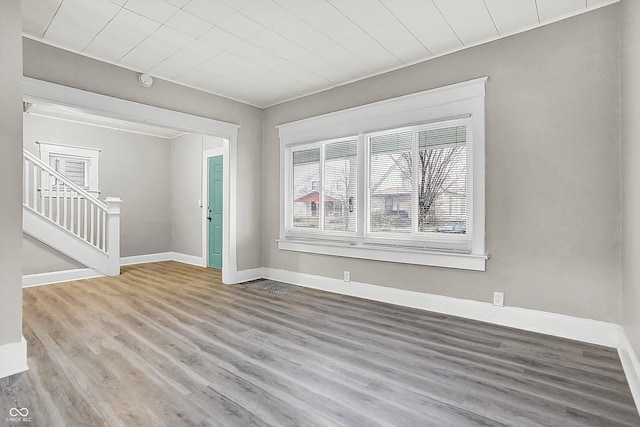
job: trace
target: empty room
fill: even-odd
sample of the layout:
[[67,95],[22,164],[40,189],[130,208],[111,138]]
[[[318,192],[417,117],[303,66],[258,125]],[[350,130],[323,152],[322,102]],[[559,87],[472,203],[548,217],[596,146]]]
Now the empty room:
[[0,0],[0,419],[8,426],[640,426],[640,129],[640,1],[629,0]]

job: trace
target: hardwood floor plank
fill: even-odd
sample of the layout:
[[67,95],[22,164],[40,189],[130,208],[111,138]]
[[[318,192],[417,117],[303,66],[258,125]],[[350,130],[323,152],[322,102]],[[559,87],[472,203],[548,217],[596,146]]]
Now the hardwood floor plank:
[[126,266],[119,277],[90,279],[24,290],[24,334],[29,344],[29,371],[15,377],[15,384],[0,393],[0,420],[12,407],[28,407],[35,425],[186,426],[446,426],[549,426],[639,426],[640,421],[616,350],[435,313],[302,288],[290,294],[274,296],[240,286],[222,285],[220,271],[171,262]]

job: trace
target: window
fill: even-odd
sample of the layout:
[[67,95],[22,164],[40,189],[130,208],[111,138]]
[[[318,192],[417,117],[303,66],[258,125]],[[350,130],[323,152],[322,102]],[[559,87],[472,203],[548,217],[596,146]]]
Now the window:
[[[67,145],[38,142],[39,146],[40,159],[59,172],[75,184],[96,195],[99,194],[98,179],[98,167],[99,149],[68,146]],[[57,182],[42,182],[43,188],[55,188]],[[47,176],[43,176],[43,180],[47,179]]]
[[89,176],[87,175],[89,159],[72,158],[60,156],[51,156],[51,166],[53,166],[55,170],[59,172],[71,180],[75,184],[86,189],[89,189]]
[[439,233],[449,233],[466,234],[466,228],[471,219],[467,217],[469,199],[467,191],[467,165],[466,146],[467,124],[465,120],[446,123],[437,123],[426,126],[387,131],[368,136],[369,193],[368,232],[372,234],[410,236],[415,240],[425,241],[428,234]]
[[303,230],[313,229],[323,231],[352,233],[356,231],[357,165],[357,139],[319,144],[315,144],[313,148],[303,148],[292,150],[291,155],[293,189],[291,202],[292,206],[292,219],[291,228]]
[[484,83],[486,78],[342,111],[280,126],[283,194],[279,249],[427,265],[484,270],[486,257],[484,246]]

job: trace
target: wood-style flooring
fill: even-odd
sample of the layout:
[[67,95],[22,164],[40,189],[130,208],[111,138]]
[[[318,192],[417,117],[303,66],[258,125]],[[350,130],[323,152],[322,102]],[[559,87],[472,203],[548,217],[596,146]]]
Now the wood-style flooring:
[[24,335],[28,343],[30,371],[14,376],[14,384],[0,393],[0,425],[28,425],[5,420],[12,408],[28,408],[32,426],[368,426],[640,426],[638,415],[616,350],[438,314],[307,289],[277,297],[244,287],[222,285],[218,271],[172,262],[123,267],[120,277],[91,279],[24,290]]

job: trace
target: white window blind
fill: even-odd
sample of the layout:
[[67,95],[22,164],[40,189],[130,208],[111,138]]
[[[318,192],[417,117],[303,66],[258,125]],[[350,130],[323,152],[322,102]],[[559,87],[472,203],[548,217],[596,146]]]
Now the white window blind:
[[[39,151],[40,159],[73,182],[75,184],[96,195],[100,193],[99,188],[99,157],[100,149],[85,147],[81,147],[37,141],[36,142],[39,146]],[[47,188],[58,184],[55,180],[51,181],[48,177],[42,177],[41,182],[42,188]]]
[[293,152],[293,226],[300,228],[313,228],[317,229],[319,227],[320,203],[320,191],[317,184],[320,180],[320,148],[303,150]]
[[417,133],[419,155],[417,191],[418,205],[418,232],[452,233],[461,234],[466,234],[468,209],[467,182],[466,125],[454,126],[421,131]]
[[325,155],[324,168],[324,230],[356,232],[357,222],[357,140],[327,144],[324,148]]
[[69,179],[75,184],[84,188],[88,188],[88,176],[87,172],[88,166],[88,160],[82,159],[74,159],[62,157],[55,157],[51,157],[53,167],[59,172]]
[[370,181],[369,232],[375,232],[411,233],[412,191],[412,131],[400,131],[370,137],[369,183]]

